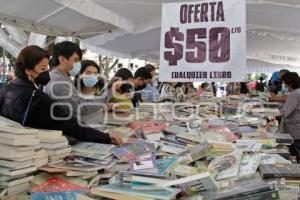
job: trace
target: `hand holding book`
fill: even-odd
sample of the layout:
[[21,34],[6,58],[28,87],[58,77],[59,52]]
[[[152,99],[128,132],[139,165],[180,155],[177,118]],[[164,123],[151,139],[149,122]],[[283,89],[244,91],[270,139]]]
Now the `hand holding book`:
[[113,133],[109,133],[109,135],[111,139],[111,143],[118,145],[122,145],[123,144],[123,140],[121,134],[116,132],[111,132]]

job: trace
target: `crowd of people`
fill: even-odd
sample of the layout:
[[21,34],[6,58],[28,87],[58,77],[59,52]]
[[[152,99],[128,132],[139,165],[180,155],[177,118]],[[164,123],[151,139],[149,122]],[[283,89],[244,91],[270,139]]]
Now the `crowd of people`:
[[[111,80],[107,82],[103,81],[98,64],[90,60],[82,60],[82,52],[77,44],[65,41],[55,45],[51,56],[46,50],[36,46],[28,46],[21,51],[15,63],[15,79],[1,89],[0,96],[0,115],[20,123],[25,126],[42,129],[51,129],[62,130],[65,135],[84,141],[121,144],[122,140],[118,133],[111,133],[107,134],[85,125],[95,119],[100,119],[102,111],[130,109],[138,106],[139,102],[145,101],[150,102],[162,102],[166,101],[177,102],[183,102],[193,96],[202,96],[209,91],[216,97],[216,83],[203,83],[196,89],[192,83],[181,83],[177,82],[167,83],[161,83],[156,76],[156,68],[150,64],[136,70],[134,74],[126,68],[119,69]],[[267,84],[262,77],[256,82],[255,91],[260,92],[269,92],[269,101],[285,103],[280,114],[284,132],[292,135],[295,141],[291,149],[299,158],[300,152],[300,79],[297,73],[286,70],[282,70],[274,73]],[[246,82],[240,83],[228,83],[226,87],[227,95],[237,94],[246,96],[250,90]],[[51,61],[49,66],[50,56]]]

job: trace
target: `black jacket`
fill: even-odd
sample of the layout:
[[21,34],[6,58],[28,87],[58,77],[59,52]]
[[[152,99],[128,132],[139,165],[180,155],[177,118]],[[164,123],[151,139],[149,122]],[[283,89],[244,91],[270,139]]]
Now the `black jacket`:
[[[76,118],[72,118],[68,120],[56,120],[51,117],[51,105],[55,102],[46,94],[40,90],[36,90],[35,86],[29,81],[24,79],[16,78],[8,85],[1,88],[0,95],[0,115],[9,119],[13,120],[22,124],[27,109],[29,104],[30,98],[35,90],[35,93],[30,104],[29,110],[25,121],[24,126],[41,129],[56,130],[62,130],[64,135],[75,138],[82,141],[102,143],[110,143],[111,141],[109,135],[100,132],[96,130],[89,127],[81,127],[78,122]],[[59,106],[53,106],[53,113],[55,117],[68,117],[68,112],[63,107]]]

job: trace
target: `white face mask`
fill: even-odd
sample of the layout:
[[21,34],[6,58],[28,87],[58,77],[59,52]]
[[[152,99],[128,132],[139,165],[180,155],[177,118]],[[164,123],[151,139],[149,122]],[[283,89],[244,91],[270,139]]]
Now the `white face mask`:
[[81,69],[81,62],[78,62],[73,64],[73,68],[69,71],[70,75],[74,77],[79,74],[79,73]]
[[282,89],[281,90],[283,94],[287,93],[288,91],[288,87],[284,84],[282,84]]

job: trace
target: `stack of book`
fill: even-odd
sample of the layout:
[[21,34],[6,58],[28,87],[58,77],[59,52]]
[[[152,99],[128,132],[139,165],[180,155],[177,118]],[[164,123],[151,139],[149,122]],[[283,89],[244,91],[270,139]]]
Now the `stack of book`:
[[40,142],[34,134],[38,130],[24,128],[20,126],[11,126],[1,125],[0,128],[0,188],[3,189],[2,194],[9,196],[15,195],[26,191],[29,189],[30,183],[34,178],[30,174],[36,171],[37,169],[34,165],[33,161],[35,154]]
[[39,130],[36,134],[37,138],[39,138],[40,142],[41,149],[44,149],[46,152],[41,151],[39,155],[36,156],[36,160],[38,160],[43,163],[47,162],[46,161],[45,157],[45,153],[49,154],[48,155],[48,161],[49,163],[53,162],[62,161],[66,156],[70,155],[71,149],[71,148],[66,137],[62,135],[62,131],[52,130]]
[[66,162],[62,162],[53,164],[50,164],[50,166],[68,170],[70,171],[65,172],[66,176],[75,176],[80,177],[84,179],[92,177],[97,175],[99,170],[107,170],[116,164],[116,160],[113,156],[112,153],[115,147],[114,145],[85,142],[80,142],[72,146],[72,151],[71,155],[66,157]]
[[34,157],[33,163],[35,167],[36,166],[38,168],[42,167],[48,164],[49,160],[48,159],[48,154],[46,150],[44,149],[40,149],[36,151]]

